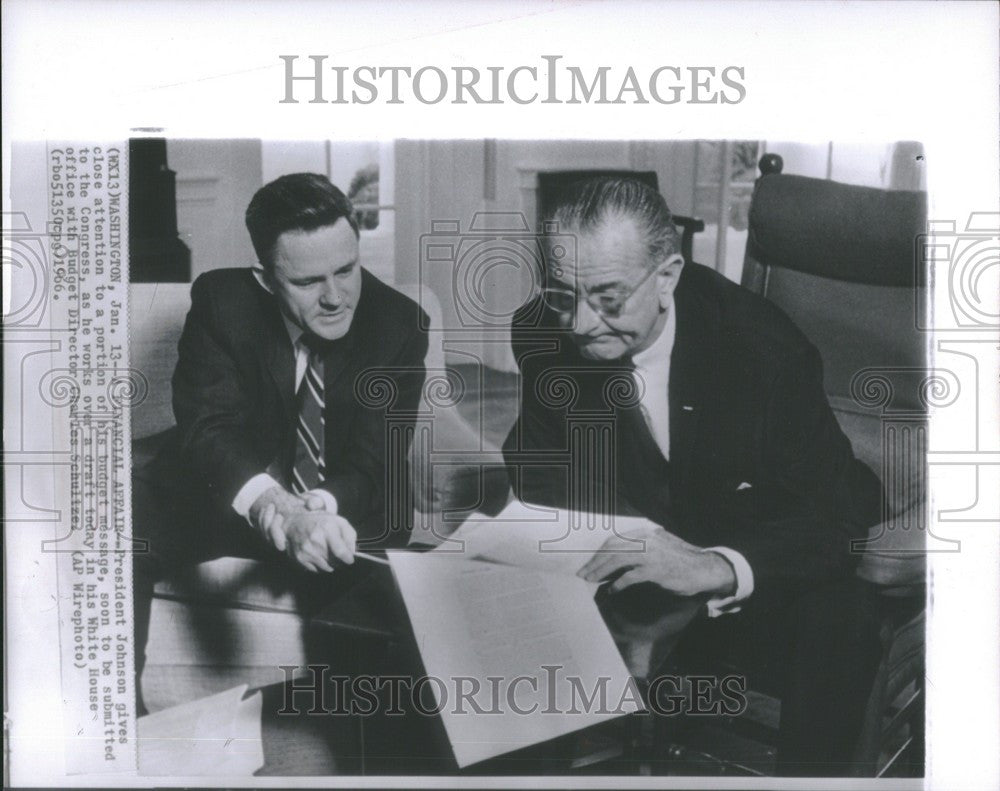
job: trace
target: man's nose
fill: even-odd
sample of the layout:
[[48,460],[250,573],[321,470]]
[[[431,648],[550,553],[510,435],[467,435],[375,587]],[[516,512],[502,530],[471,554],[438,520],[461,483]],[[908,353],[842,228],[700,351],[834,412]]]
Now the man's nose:
[[340,306],[343,301],[343,296],[340,291],[335,282],[331,281],[325,281],[323,289],[320,296],[320,301],[323,306],[335,308]]
[[575,333],[579,335],[589,335],[603,323],[601,318],[591,306],[586,299],[580,298],[577,303],[575,315]]

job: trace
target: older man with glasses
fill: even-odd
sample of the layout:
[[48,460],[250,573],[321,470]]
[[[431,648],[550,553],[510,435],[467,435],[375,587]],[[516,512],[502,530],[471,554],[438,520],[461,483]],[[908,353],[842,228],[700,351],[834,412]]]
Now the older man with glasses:
[[648,601],[651,610],[674,598],[703,601],[705,613],[684,634],[679,655],[740,659],[783,697],[778,769],[784,774],[846,775],[879,655],[878,633],[865,590],[854,575],[850,544],[879,519],[880,486],[874,475],[855,457],[826,400],[819,352],[778,308],[702,266],[684,261],[671,215],[661,195],[635,179],[602,177],[571,185],[549,216],[564,248],[567,233],[575,237],[575,252],[545,246],[545,288],[514,317],[511,342],[522,373],[521,413],[503,448],[515,493],[525,502],[646,517],[659,528],[643,536],[614,535],[581,571],[588,580],[605,583],[608,594]]

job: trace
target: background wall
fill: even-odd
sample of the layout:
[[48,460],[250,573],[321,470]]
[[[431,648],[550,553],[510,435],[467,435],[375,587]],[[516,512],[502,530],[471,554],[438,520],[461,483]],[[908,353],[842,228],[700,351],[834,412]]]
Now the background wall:
[[242,218],[249,198],[263,184],[260,140],[169,140],[167,147],[168,166],[176,172],[177,209],[179,234],[191,251],[193,279],[206,270],[224,267],[248,266],[256,259]]
[[[469,229],[477,212],[499,237],[531,236],[536,230],[538,172],[591,169],[655,170],[662,191],[673,213],[704,218],[707,229],[695,238],[693,258],[739,281],[746,241],[745,210],[756,173],[752,163],[765,151],[782,155],[786,172],[880,188],[923,189],[922,147],[917,143],[863,144],[768,141],[507,141],[477,140],[319,141],[169,140],[168,164],[177,174],[178,228],[192,255],[192,277],[215,267],[250,265],[255,259],[242,218],[247,203],[258,187],[285,173],[307,171],[324,173],[347,193],[364,169],[378,171],[374,187],[358,193],[356,205],[366,206],[378,225],[361,231],[362,264],[388,283],[426,285],[438,299],[445,327],[456,330],[451,361],[460,363],[469,352],[495,369],[514,370],[505,326],[512,312],[526,299],[532,284],[517,260],[484,267],[482,277],[470,285],[454,261],[467,253],[477,237]],[[454,245],[454,257],[429,262],[426,245],[437,241]],[[527,247],[510,244],[505,250],[523,263]]]
[[181,237],[191,250],[193,279],[203,272],[215,268],[252,265],[256,258],[244,224],[244,212],[251,197],[261,186],[284,174],[299,172],[322,172],[346,192],[359,168],[371,164],[378,166],[381,191],[377,195],[378,205],[387,204],[388,208],[379,212],[379,227],[362,233],[361,254],[364,265],[388,281],[393,279],[394,262],[392,197],[394,182],[393,144],[371,142],[222,140],[169,140],[167,146],[169,167],[176,172],[178,228]]

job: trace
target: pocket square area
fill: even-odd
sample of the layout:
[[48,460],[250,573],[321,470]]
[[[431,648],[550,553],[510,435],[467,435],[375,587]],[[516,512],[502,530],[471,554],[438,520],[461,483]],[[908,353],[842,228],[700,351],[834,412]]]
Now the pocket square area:
[[736,491],[741,491],[753,488],[751,483],[743,481],[737,486]]

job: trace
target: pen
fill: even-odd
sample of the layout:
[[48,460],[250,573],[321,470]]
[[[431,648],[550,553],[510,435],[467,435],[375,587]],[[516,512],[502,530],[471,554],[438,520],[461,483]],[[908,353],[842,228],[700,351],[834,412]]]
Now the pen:
[[390,565],[389,560],[377,556],[362,552],[355,552],[354,557],[368,560],[383,565]]

